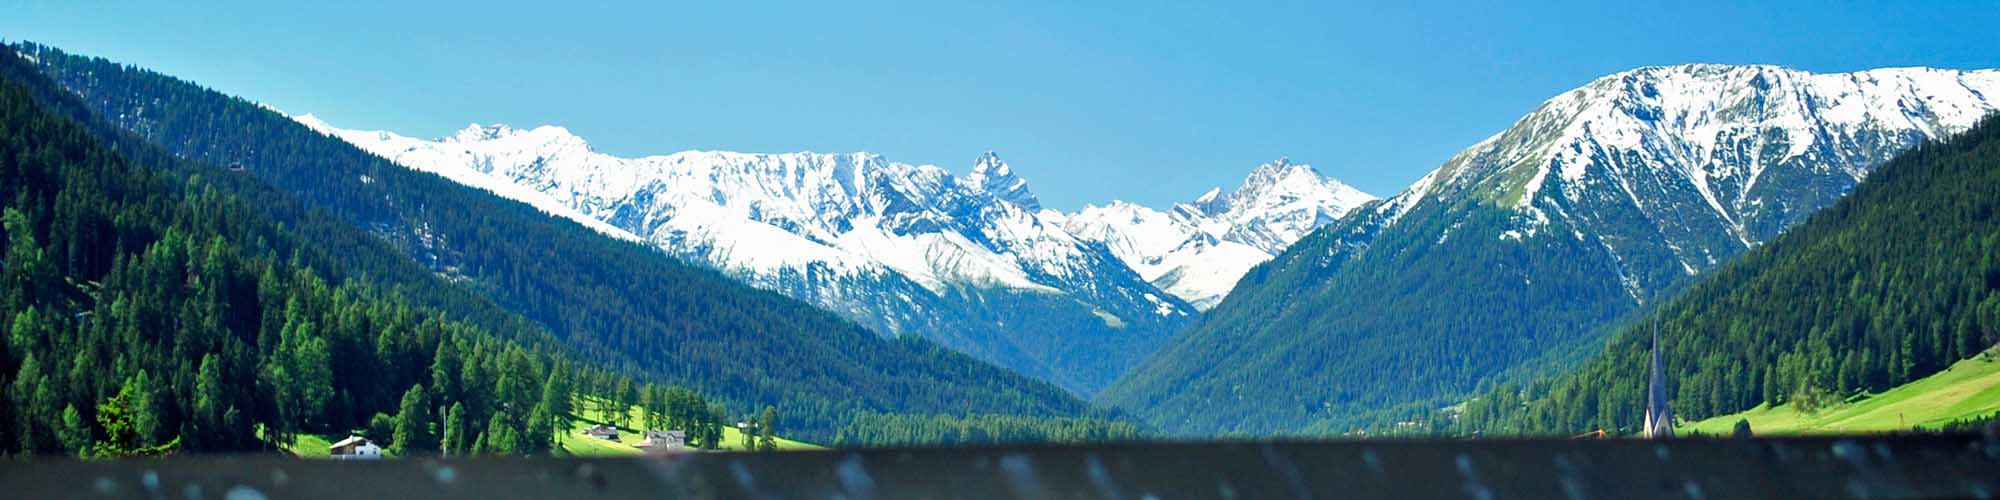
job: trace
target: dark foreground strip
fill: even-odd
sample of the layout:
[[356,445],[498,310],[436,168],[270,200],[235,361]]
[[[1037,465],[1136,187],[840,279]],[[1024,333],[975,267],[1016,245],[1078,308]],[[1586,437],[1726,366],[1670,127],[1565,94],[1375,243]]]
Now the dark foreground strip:
[[222,498],[248,500],[263,498],[851,498],[1607,498],[1990,498],[2000,494],[2000,438],[1971,436],[1934,436],[1654,441],[1626,440],[1577,441],[1557,440],[1246,442],[829,451],[762,454],[703,454],[631,459],[412,459],[375,462],[308,461],[265,456],[185,457],[152,461],[92,462],[33,460],[0,464],[0,498]]

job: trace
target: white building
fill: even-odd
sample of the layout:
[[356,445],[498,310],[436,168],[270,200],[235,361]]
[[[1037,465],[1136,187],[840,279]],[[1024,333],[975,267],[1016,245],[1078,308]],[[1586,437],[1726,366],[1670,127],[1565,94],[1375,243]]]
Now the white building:
[[356,436],[351,436],[329,446],[329,456],[334,459],[345,460],[377,460],[381,458],[381,448],[364,437]]

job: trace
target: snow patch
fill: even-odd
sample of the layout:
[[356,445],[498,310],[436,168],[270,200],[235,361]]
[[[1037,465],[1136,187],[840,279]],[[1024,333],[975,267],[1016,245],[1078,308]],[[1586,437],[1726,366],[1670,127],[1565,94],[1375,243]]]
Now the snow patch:
[[1238,189],[1225,193],[1219,188],[1211,189],[1191,202],[1180,203],[1164,211],[1120,201],[1101,206],[1090,206],[1061,218],[1063,226],[1075,236],[1104,244],[1119,259],[1157,287],[1203,309],[1218,303],[1250,268],[1269,259],[1314,230],[1336,220],[1374,197],[1320,174],[1313,167],[1281,159],[1255,167]]

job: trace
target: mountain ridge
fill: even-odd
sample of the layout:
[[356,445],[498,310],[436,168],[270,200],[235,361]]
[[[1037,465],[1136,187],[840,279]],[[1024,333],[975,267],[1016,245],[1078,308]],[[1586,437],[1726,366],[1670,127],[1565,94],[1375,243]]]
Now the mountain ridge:
[[1254,168],[1235,190],[1226,192],[1218,186],[1189,202],[1178,203],[1164,211],[1116,200],[1104,206],[1090,205],[1066,217],[1064,224],[1073,232],[1101,242],[1153,284],[1205,310],[1221,300],[1249,268],[1273,257],[1309,232],[1376,198],[1320,173],[1308,164],[1296,164],[1283,157]]
[[[1176,331],[1197,309],[1149,280],[1133,269],[1135,254],[1107,249],[1105,238],[1125,228],[1099,227],[1090,238],[1075,232],[1076,217],[1042,207],[1027,183],[991,150],[977,156],[967,174],[955,175],[941,167],[893,162],[875,153],[753,153],[701,150],[623,158],[593,151],[585,140],[558,126],[474,125],[435,140],[416,139],[389,132],[339,129],[309,113],[293,119],[411,168],[432,172],[521,201],[618,237],[647,242],[689,260],[713,266],[754,285],[817,304],[889,336],[917,331],[962,351],[1085,394],[1092,393]],[[1207,301],[1226,289],[1243,270],[1367,195],[1317,174],[1311,167],[1281,160],[1256,168],[1239,191],[1262,189],[1272,192],[1212,197],[1207,209],[1181,204],[1197,218],[1260,212],[1278,223],[1244,215],[1245,221],[1207,222],[1239,233],[1211,238],[1255,239],[1264,249],[1224,257],[1206,282]],[[1197,253],[1178,265],[1196,269],[1211,259]],[[1231,199],[1245,208],[1231,211]]]
[[[1770,66],[1684,65],[1637,69],[1606,76],[1550,98],[1507,128],[1455,155],[1401,193],[1351,212],[1253,270],[1202,321],[1100,395],[1097,401],[1143,414],[1154,424],[1186,432],[1297,430],[1310,420],[1337,420],[1364,412],[1466,393],[1486,379],[1559,348],[1602,338],[1602,327],[1837,200],[1876,164],[1921,141],[1966,128],[2000,98],[2000,71],[1885,70],[1821,75]],[[1246,415],[1203,415],[1203,407],[1247,408]],[[1292,394],[1264,388],[1302,386]]]
[[543,210],[438,176],[394,164],[313,130],[269,108],[155,72],[24,43],[21,50],[37,56],[38,66],[87,112],[179,157],[229,166],[232,175],[264,182],[388,243],[432,272],[546,328],[588,362],[657,380],[677,382],[742,405],[776,405],[799,436],[823,440],[862,412],[1081,414],[1083,403],[1054,385],[1021,376],[919,338],[884,340],[854,323],[800,301],[748,287],[708,268],[687,265],[641,243],[612,239],[571,221],[552,218]]
[[528,201],[553,215],[582,220],[603,231],[626,234],[689,261],[711,266],[753,285],[814,303],[885,335],[922,334],[960,351],[1088,395],[1175,331],[1194,310],[1143,282],[1103,249],[1048,222],[1028,185],[991,151],[976,158],[971,172],[959,177],[937,166],[899,163],[873,153],[757,153],[690,151],[625,159],[601,153],[560,127],[475,126],[432,142],[386,132],[341,130],[307,114],[294,119],[410,168],[439,172],[464,184],[494,186],[495,193]]
[[[1914,147],[1878,168],[1851,194],[1802,224],[1721,267],[1647,315],[1644,327],[1623,328],[1575,372],[1481,390],[1452,421],[1461,433],[1552,435],[1590,427],[1628,433],[1639,427],[1647,333],[1659,332],[1674,413],[1724,429],[1750,411],[1759,433],[1800,431],[1768,428],[1760,417],[1787,415],[1789,427],[1835,419],[1825,408],[1831,406],[1865,430],[1893,432],[1945,423],[1925,420],[1991,417],[1989,383],[1941,389],[1958,369],[1986,373],[2000,337],[2000,223],[1992,215],[2000,208],[2000,119],[1991,115],[1969,131]],[[1895,400],[1932,399],[1904,420]]]

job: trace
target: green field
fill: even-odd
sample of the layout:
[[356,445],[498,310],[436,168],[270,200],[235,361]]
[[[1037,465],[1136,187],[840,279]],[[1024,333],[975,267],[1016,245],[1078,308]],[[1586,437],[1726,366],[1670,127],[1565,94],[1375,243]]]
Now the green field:
[[[584,435],[583,431],[593,425],[603,423],[604,415],[594,410],[594,399],[579,396],[575,404],[579,411],[578,419],[572,423],[572,429],[561,437],[562,449],[570,455],[581,456],[616,456],[641,454],[642,450],[632,445],[643,441],[643,436],[636,429],[629,427],[630,423],[639,421],[640,412],[637,406],[631,407],[625,419],[615,424],[620,431],[619,441],[614,442]],[[742,433],[732,427],[725,427],[721,451],[741,450]],[[820,446],[779,437],[775,442],[779,450],[801,450],[824,449]],[[779,424],[782,430],[782,415]]]
[[295,456],[305,458],[326,458],[329,453],[329,448],[332,442],[324,437],[315,435],[300,435],[294,439],[290,446],[285,447],[285,451]]
[[1810,414],[1802,413],[1789,404],[1776,407],[1760,406],[1740,413],[1722,416],[1682,425],[1678,430],[1682,435],[1692,431],[1708,435],[1727,435],[1738,420],[1747,419],[1756,435],[1865,433],[1904,431],[1919,427],[1933,428],[1954,420],[1989,415],[2000,410],[2000,357],[1990,352],[1961,361],[1936,374],[1886,391],[1818,410]]
[[[615,442],[586,436],[582,432],[591,426],[604,422],[606,416],[595,410],[594,398],[578,396],[575,403],[579,412],[569,431],[560,436],[560,454],[575,456],[625,456],[642,454],[642,450],[633,445],[643,441],[643,435],[636,429],[629,427],[630,423],[639,421],[640,411],[636,406],[629,408],[627,418],[616,424],[620,431],[620,440]],[[295,456],[305,458],[326,458],[332,441],[346,436],[300,435],[283,450]],[[724,441],[719,451],[741,451],[742,433],[732,427],[724,427]],[[775,442],[779,450],[803,450],[824,449],[820,446],[779,437]],[[384,456],[392,456],[384,449]]]

